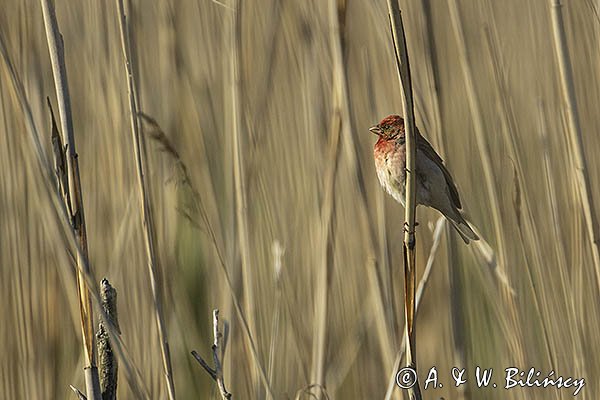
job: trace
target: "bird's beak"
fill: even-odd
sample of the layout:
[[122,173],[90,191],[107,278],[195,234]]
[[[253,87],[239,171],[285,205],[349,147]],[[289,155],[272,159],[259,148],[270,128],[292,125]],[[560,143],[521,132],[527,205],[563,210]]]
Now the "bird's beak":
[[377,135],[381,135],[382,133],[382,129],[378,126],[380,125],[376,125],[369,128],[369,130],[373,133]]

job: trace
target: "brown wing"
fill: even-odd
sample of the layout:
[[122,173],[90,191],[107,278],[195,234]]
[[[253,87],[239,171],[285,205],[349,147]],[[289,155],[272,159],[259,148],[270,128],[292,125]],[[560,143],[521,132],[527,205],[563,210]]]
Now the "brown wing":
[[446,180],[450,195],[452,201],[457,208],[461,209],[462,207],[458,191],[456,186],[450,173],[445,166],[443,160],[437,153],[433,148],[429,142],[423,137],[417,129],[417,145],[418,149],[424,153],[439,166],[439,167],[443,173]]

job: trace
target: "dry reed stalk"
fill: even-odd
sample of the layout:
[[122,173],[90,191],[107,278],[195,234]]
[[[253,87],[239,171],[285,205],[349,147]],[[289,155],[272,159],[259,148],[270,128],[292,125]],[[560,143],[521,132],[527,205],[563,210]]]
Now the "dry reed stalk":
[[[275,370],[275,356],[277,349],[279,333],[281,309],[282,287],[281,277],[282,267],[282,261],[284,250],[280,243],[277,240],[272,243],[273,265],[276,291],[274,304],[275,310],[272,319],[268,361],[267,370],[268,378],[269,382],[273,382]],[[267,394],[267,400],[274,400],[270,392],[269,391]]]
[[[448,225],[445,230],[446,244],[446,258],[450,292],[450,310],[452,331],[453,353],[453,361],[455,365],[466,365],[465,352],[465,346],[463,330],[464,325],[463,306],[459,292],[464,285],[460,283],[462,277],[460,271],[456,268],[452,268],[452,265],[458,265],[459,261],[456,249],[454,235],[449,233],[451,229]],[[440,155],[444,158],[446,143],[446,136],[442,134],[442,121],[444,121],[443,110],[440,104],[440,72],[438,68],[437,45],[434,30],[435,24],[433,16],[432,0],[422,0],[421,4],[424,17],[425,31],[425,41],[426,51],[429,56],[426,65],[429,72],[427,76],[431,75],[430,88],[434,126],[433,135]],[[482,241],[476,241],[471,244],[477,244]],[[458,387],[459,393],[463,387]]]
[[416,176],[415,169],[416,145],[414,107],[408,53],[402,18],[398,2],[394,0],[388,0],[388,11],[399,80],[403,95],[402,96],[403,114],[405,123],[406,157],[405,210],[404,227],[405,231],[403,251],[404,255],[404,312],[405,316],[404,339],[407,343],[406,350],[406,365],[415,371],[415,383],[407,390],[411,400],[422,398],[416,372],[417,371],[415,333],[414,321],[415,311],[416,256],[415,218],[416,214]]
[[[557,201],[556,189],[551,167],[549,148],[549,140],[546,125],[547,115],[546,115],[544,106],[540,101],[539,108],[539,129],[541,144],[543,151],[544,173],[550,207],[549,211],[551,224],[552,229],[556,244],[554,249],[560,276],[561,287],[563,291],[562,298],[567,302],[570,309],[567,315],[568,325],[573,332],[573,337],[584,337],[581,325],[578,321],[582,321],[586,318],[577,318],[577,311],[585,308],[577,306],[576,296],[570,294],[574,292],[576,276],[569,276],[571,272],[566,268],[568,264],[567,260],[564,237],[562,230],[560,229],[559,208]],[[579,340],[572,340],[572,346],[571,351],[573,355],[574,363],[577,367],[575,372],[580,376],[584,374],[586,361],[583,343]]]
[[[416,291],[415,308],[415,315],[416,317],[424,292],[427,287],[439,245],[446,222],[446,217],[440,217],[437,221],[433,233],[433,241],[428,258],[426,266]],[[385,400],[390,400],[396,387],[396,375],[402,359],[407,349],[405,337],[403,339],[400,349],[397,354],[388,384],[386,393]]]
[[[278,0],[276,0],[274,5],[270,10],[269,25],[266,36],[265,42],[271,44],[265,57],[265,61],[264,88],[258,96],[259,104],[255,109],[257,110],[252,119],[253,127],[251,131],[255,137],[255,144],[254,149],[258,150],[267,135],[268,127],[263,125],[267,118],[265,119],[270,101],[273,97],[273,93],[275,80],[270,78],[273,76],[277,63],[277,57],[279,44],[284,36],[281,32],[283,18],[282,17],[285,8],[288,3]],[[260,153],[255,153],[252,157],[259,157]]]
[[[533,274],[531,265],[536,265],[536,261],[530,259],[530,258],[524,248],[523,253],[525,254],[526,266],[526,273],[529,285],[533,294],[533,306],[540,322],[543,335],[542,341],[549,365],[556,365],[552,349],[550,337],[551,332],[545,322],[548,315],[547,308],[548,302],[542,298],[544,291],[539,289]],[[524,231],[525,229],[519,225],[518,229],[520,242],[525,244]],[[515,174],[515,184],[517,187],[517,191],[520,191],[519,177]],[[515,202],[515,210],[518,214],[520,206],[517,199]],[[524,362],[522,354],[520,362]],[[517,333],[521,331],[518,329]]]
[[467,93],[467,99],[470,107],[476,134],[476,140],[482,162],[482,170],[485,178],[486,188],[490,204],[490,209],[492,214],[496,236],[497,245],[499,249],[499,268],[506,269],[506,248],[502,230],[502,221],[500,213],[500,209],[493,171],[491,156],[486,142],[485,133],[480,103],[475,88],[473,76],[460,15],[456,0],[451,0],[449,4],[450,17],[457,44],[462,73]]
[[439,79],[438,63],[436,51],[435,37],[433,29],[433,19],[431,11],[431,0],[424,0],[419,3],[421,7],[421,12],[424,16],[424,31],[425,41],[425,51],[428,56],[425,63],[426,75],[429,92],[429,97],[431,100],[431,107],[430,111],[433,116],[432,118],[433,122],[429,132],[433,132],[432,136],[435,138],[436,149],[444,159],[444,152],[445,146],[444,135],[442,135],[442,113],[439,98]]
[[348,86],[338,16],[337,0],[330,0],[328,17],[330,22],[330,41],[334,71],[333,78],[340,81],[336,84],[340,91],[341,142],[347,158],[354,182],[358,190],[357,207],[360,229],[365,233],[364,242],[367,255],[366,269],[368,281],[371,287],[374,310],[375,314],[382,317],[376,319],[376,329],[380,350],[385,366],[392,366],[393,360],[390,351],[393,347],[394,340],[389,323],[385,317],[385,297],[376,259],[375,229],[369,216],[364,178],[358,161],[359,153],[355,130],[352,125],[352,121],[350,117],[350,105],[348,99]]
[[169,399],[172,400],[176,399],[167,330],[164,317],[160,277],[159,273],[160,267],[155,246],[156,234],[150,202],[150,195],[149,182],[146,178],[146,169],[142,146],[143,146],[137,115],[139,102],[135,80],[131,64],[131,51],[128,33],[128,23],[124,8],[123,0],[116,0],[119,22],[121,45],[125,70],[127,77],[128,86],[131,132],[133,145],[141,207],[140,211],[143,228],[145,245],[156,321],[159,336],[161,355]]
[[[502,228],[503,224],[500,207],[498,194],[496,189],[491,156],[487,145],[480,103],[476,90],[464,33],[458,5],[456,0],[451,0],[449,4],[450,17],[458,49],[460,63],[467,94],[467,98],[474,124],[476,140],[482,162],[482,171],[485,178],[485,186],[490,204],[489,208],[492,216],[498,250],[498,263],[496,267],[501,275],[506,275],[507,250]],[[515,300],[510,289],[507,285],[502,285],[500,289],[505,304],[508,317],[514,327],[520,326]],[[522,358],[523,350],[520,338],[510,334],[507,338],[512,353]]]
[[[491,23],[491,27],[485,28],[484,33],[490,54],[492,70],[500,99],[498,103],[499,109],[499,115],[503,116],[501,130],[509,157],[512,161],[518,178],[525,177],[524,170],[517,148],[516,137],[517,127],[515,115],[508,93],[508,83],[502,67],[504,65],[498,43],[495,25]],[[529,243],[534,258],[535,264],[527,264],[528,271],[534,265],[539,269],[544,268],[542,252],[540,245],[540,239],[536,229],[531,206],[530,194],[528,190],[520,191],[522,200],[517,215],[517,225],[520,236],[526,233],[527,237],[520,240],[520,244]],[[512,332],[515,348],[519,350],[513,354],[516,358],[517,363],[522,364],[526,361],[522,347],[523,339],[521,330],[517,329]],[[522,322],[513,321],[520,327]],[[525,255],[527,249],[523,246],[523,251]],[[487,2],[488,8],[492,5]],[[515,313],[514,318],[519,318]]]
[[[394,295],[394,277],[393,268],[391,264],[391,249],[389,245],[390,242],[387,233],[386,222],[385,198],[386,194],[384,190],[376,190],[376,203],[377,211],[376,215],[379,241],[379,263],[383,296],[383,302],[386,306],[385,311],[386,318],[391,332],[397,332],[399,328]],[[373,75],[370,63],[370,57],[367,50],[366,47],[362,54],[362,59],[366,77],[367,84],[365,89],[369,102],[368,115],[375,115],[376,111],[376,102],[377,96],[375,95]]]
[[[545,181],[548,195],[550,219],[553,233],[557,245],[552,247],[554,247],[556,259],[559,266],[564,266],[568,265],[566,253],[564,233],[560,228],[559,210],[555,180],[552,171],[549,140],[546,123],[547,117],[543,103],[538,103],[539,113],[539,127],[538,131],[540,136],[540,142],[543,153],[543,164]],[[565,281],[569,281],[564,267],[559,270],[563,275],[561,279]]]
[[[244,152],[246,148],[243,142],[242,109],[241,54],[242,26],[242,1],[236,0],[233,7],[235,11],[231,13],[231,93],[232,97],[231,116],[233,122],[232,139],[235,217],[237,240],[239,251],[245,310],[248,323],[248,328],[251,334],[257,334],[257,328],[255,322],[255,312],[254,273],[251,261],[248,227],[248,218],[247,193]],[[252,384],[257,385],[257,373],[255,369],[251,369]]]
[[[320,252],[318,273],[315,278],[315,317],[312,356],[311,383],[319,387],[325,385],[325,360],[327,344],[327,325],[329,304],[328,302],[331,274],[333,270],[333,244],[335,240],[335,211],[336,203],[334,193],[337,172],[339,163],[340,137],[342,126],[341,116],[342,112],[342,78],[335,75],[341,73],[339,69],[333,69],[332,112],[329,141],[323,187],[323,194],[320,209],[320,237],[319,241],[322,247]],[[344,0],[337,0],[329,2],[329,18],[338,21],[335,25],[338,29],[332,32],[332,40],[341,40],[342,32],[339,28],[343,23],[345,16],[346,9]]]
[[374,293],[367,293],[368,297],[357,312],[357,318],[351,330],[347,330],[345,335],[336,344],[337,349],[328,364],[328,369],[325,381],[329,392],[334,393],[344,384],[351,369],[355,367],[361,347],[365,343],[375,319],[380,317],[371,311],[372,303],[371,298]]
[[[70,99],[66,66],[64,58],[64,45],[56,17],[54,7],[50,0],[41,0],[44,22],[54,78],[55,87],[59,109],[61,130],[64,137],[62,141],[66,147],[58,146],[58,154],[67,153],[66,164],[61,166],[65,175],[61,185],[69,185],[63,192],[65,196],[63,200],[68,208],[71,219],[71,223],[76,234],[82,253],[77,255],[77,261],[78,268],[90,273],[88,245],[79,168],[74,135]],[[96,359],[95,339],[93,329],[93,314],[92,305],[89,295],[89,289],[80,273],[77,274],[78,294],[81,317],[80,321],[84,348],[84,364],[86,392],[88,400],[99,400],[101,396]],[[59,135],[55,133],[55,138],[59,138]]]
[[[522,200],[518,212],[521,216],[518,226],[521,244],[528,243],[533,253],[532,262],[527,262],[528,277],[534,300],[533,304],[539,315],[539,321],[543,334],[543,342],[547,360],[550,365],[554,365],[555,360],[553,348],[556,348],[556,340],[551,341],[554,337],[554,330],[545,322],[552,319],[552,302],[547,300],[545,294],[549,290],[543,290],[533,284],[534,280],[530,269],[535,268],[538,282],[546,273],[549,264],[544,262],[543,252],[540,246],[540,240],[530,204],[530,191],[523,189],[520,193]],[[565,267],[567,263],[564,251],[564,244],[558,219],[555,198],[554,182],[550,172],[550,166],[548,156],[548,143],[546,135],[545,120],[540,112],[540,126],[541,146],[544,150],[544,168],[546,176],[547,191],[550,203],[551,225],[557,245],[554,247],[556,264],[561,278],[559,282],[561,297],[565,299],[570,308],[565,317],[568,321],[568,325],[574,330],[579,330],[579,325],[576,320],[576,309],[573,298],[569,293],[568,285],[570,281]],[[500,114],[506,116],[503,131],[511,160],[514,160],[516,177],[516,182],[525,177],[520,157],[518,157],[514,135],[509,134],[517,132],[515,118],[508,95],[507,80],[500,66],[504,64],[501,59],[495,28],[493,24],[492,28],[485,31],[497,85],[502,99],[500,103]],[[574,340],[572,351],[576,359],[584,359],[580,349]],[[519,362],[523,363],[524,356],[520,354]],[[526,247],[522,246],[523,252],[527,258]],[[520,330],[517,334],[521,336]]]
[[[339,108],[335,108],[332,116],[330,140],[328,154],[328,165],[325,172],[324,187],[324,194],[320,209],[321,229],[321,236],[320,241],[322,248],[320,252],[318,274],[315,278],[316,303],[315,308],[315,334],[313,338],[312,367],[311,382],[320,385],[324,385],[325,368],[324,370],[327,341],[328,300],[331,277],[333,269],[333,245],[335,238],[335,201],[333,191],[335,183],[335,178],[339,160],[339,140],[341,125],[339,114]],[[333,98],[339,98],[336,93]]]
[[[274,396],[264,368],[261,363],[256,345],[240,302],[235,293],[231,277],[229,273],[230,269],[226,262],[217,240],[216,235],[201,198],[200,194],[193,185],[186,164],[184,163],[176,149],[154,119],[142,113],[138,113],[138,117],[142,118],[155,129],[149,133],[162,146],[164,151],[173,159],[178,170],[182,177],[180,181],[190,189],[194,203],[199,213],[211,243],[215,250],[219,264],[224,276],[226,285],[229,292],[237,315],[240,320],[255,366],[259,373],[259,376],[269,396]],[[197,228],[202,228],[198,222],[194,220],[192,215],[187,214],[183,215]]]
[[592,194],[588,165],[583,146],[583,137],[575,91],[572,68],[561,9],[562,5],[560,0],[549,0],[552,12],[552,22],[554,43],[559,69],[563,99],[567,110],[569,139],[573,162],[570,173],[574,175],[581,201],[591,248],[598,288],[600,289],[600,232],[598,226],[598,220]]
[[[246,161],[246,146],[242,120],[243,116],[241,71],[242,58],[241,54],[242,26],[242,2],[234,0],[231,6],[230,36],[231,108],[231,116],[232,126],[230,140],[232,165],[234,217],[232,221],[232,234],[235,244],[231,249],[237,276],[241,274],[243,301],[248,329],[251,335],[257,335],[257,327],[254,319],[255,314],[254,271],[252,267],[248,228],[247,184]],[[250,368],[251,383],[255,388],[256,395],[260,397],[260,389],[258,385],[258,374],[255,368]]]
[[[44,184],[43,187],[52,203],[52,209],[56,222],[61,229],[59,230],[67,248],[70,244],[75,248],[77,256],[87,265],[88,261],[84,256],[71,222],[66,206],[61,200],[61,196],[55,189],[58,185],[51,166],[41,143],[39,132],[35,124],[31,107],[27,99],[23,84],[8,54],[2,35],[0,35],[0,53],[9,73],[14,91],[18,99],[19,104],[25,117],[25,123],[36,161],[36,166]],[[123,369],[130,387],[137,398],[146,399],[150,398],[148,391],[143,383],[139,370],[133,365],[124,345],[109,317],[100,306],[101,302],[99,291],[95,286],[95,282],[89,271],[89,267],[85,268],[81,265],[75,264],[76,269],[83,278],[87,286],[91,289],[89,293],[94,304],[100,308],[102,320],[106,323],[114,349],[123,365]],[[66,224],[69,229],[64,229]]]

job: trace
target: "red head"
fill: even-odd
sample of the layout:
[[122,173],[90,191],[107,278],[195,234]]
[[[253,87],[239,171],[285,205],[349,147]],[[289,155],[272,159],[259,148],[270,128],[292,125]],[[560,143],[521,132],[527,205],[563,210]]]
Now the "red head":
[[404,136],[405,133],[404,122],[403,118],[397,115],[390,115],[385,118],[378,124],[368,129],[373,133],[378,135],[382,139],[389,140]]

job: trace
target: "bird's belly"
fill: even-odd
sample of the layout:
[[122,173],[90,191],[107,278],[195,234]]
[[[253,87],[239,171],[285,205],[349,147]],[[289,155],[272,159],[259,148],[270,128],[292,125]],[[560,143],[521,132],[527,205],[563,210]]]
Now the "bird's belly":
[[405,202],[405,190],[404,179],[397,176],[394,172],[392,168],[385,167],[381,168],[377,168],[377,172],[378,178],[380,183],[387,193],[391,195],[395,200],[399,202],[404,206]]
[[[405,181],[406,175],[403,168],[397,168],[397,164],[388,158],[380,160],[377,164],[377,170],[378,180],[387,193],[391,195],[398,202],[405,206]],[[443,175],[439,169],[429,160],[422,157],[417,159],[416,192],[416,203],[430,206],[433,200],[431,197],[431,185],[443,185]],[[428,171],[427,180],[421,171]]]

